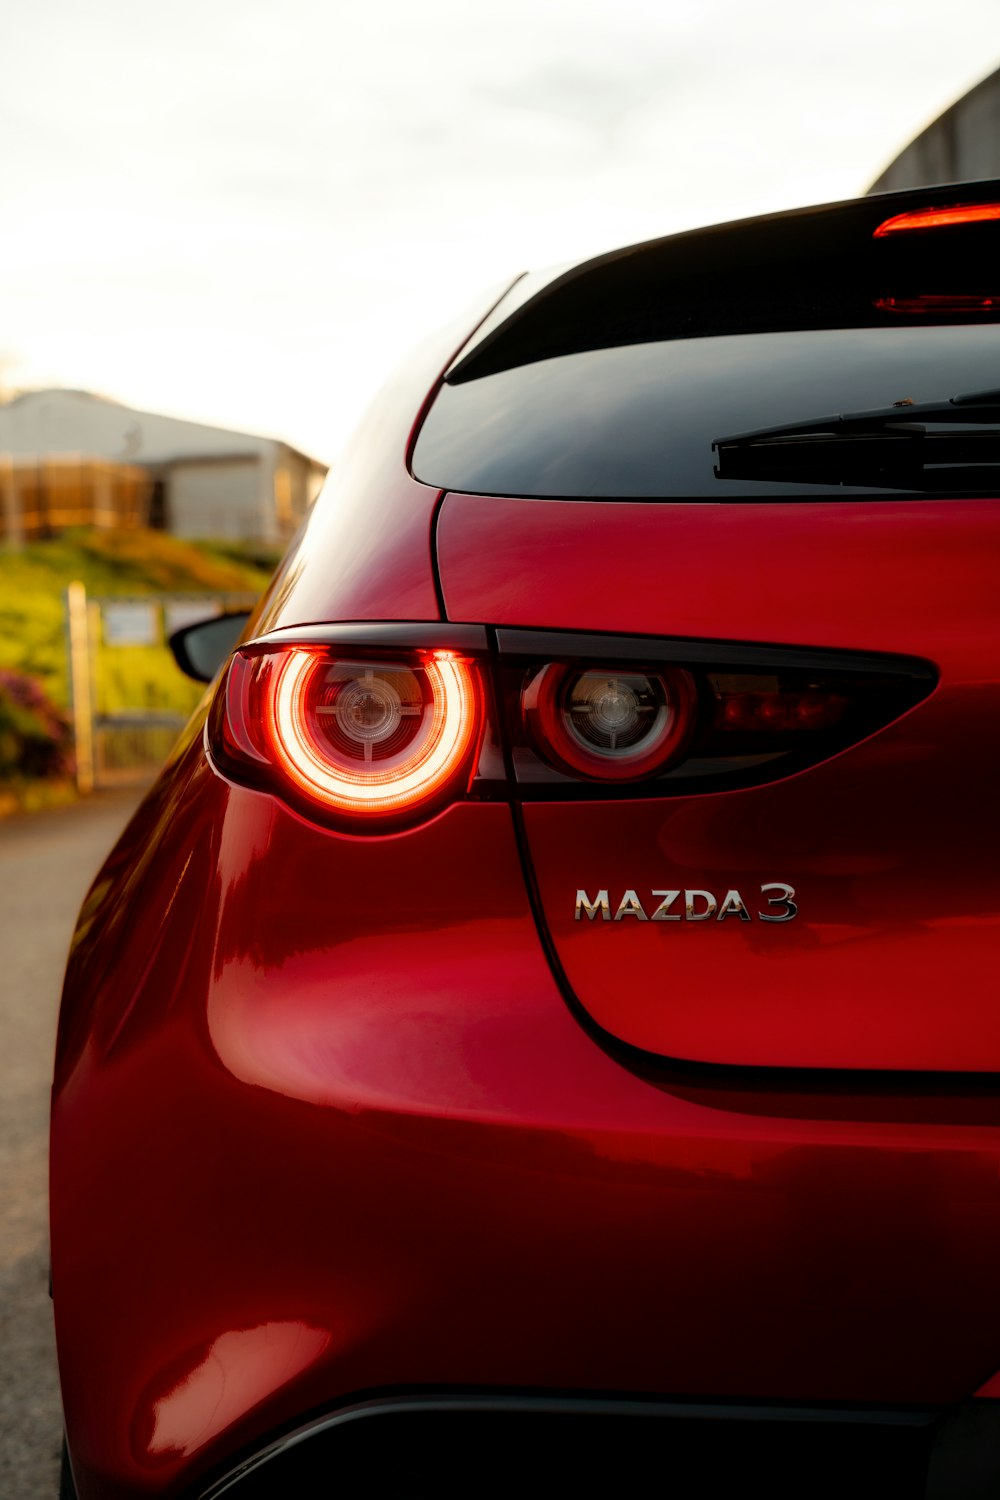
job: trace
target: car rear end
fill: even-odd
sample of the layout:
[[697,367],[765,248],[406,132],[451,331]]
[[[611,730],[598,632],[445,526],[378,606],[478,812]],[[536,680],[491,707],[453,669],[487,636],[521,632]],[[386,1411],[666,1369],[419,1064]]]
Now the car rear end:
[[637,1490],[653,1471],[682,1494],[725,1493],[748,1471],[772,1494],[991,1494],[998,1466],[991,1379],[1000,1365],[1000,1029],[997,1001],[998,431],[994,185],[874,199],[678,236],[516,285],[467,341],[445,342],[383,398],[205,706],[87,901],[67,979],[53,1110],[54,1291],[69,1440],[81,1500],[140,1494],[281,1493],[365,1480],[378,1493],[507,1493],[515,1482]]

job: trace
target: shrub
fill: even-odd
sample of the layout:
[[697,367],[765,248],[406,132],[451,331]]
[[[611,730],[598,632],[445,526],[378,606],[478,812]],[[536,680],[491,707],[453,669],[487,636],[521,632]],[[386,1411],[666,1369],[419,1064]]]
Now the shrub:
[[0,669],[0,780],[10,781],[22,778],[53,778],[67,776],[72,773],[72,731],[69,719],[50,699],[37,679],[13,670]]

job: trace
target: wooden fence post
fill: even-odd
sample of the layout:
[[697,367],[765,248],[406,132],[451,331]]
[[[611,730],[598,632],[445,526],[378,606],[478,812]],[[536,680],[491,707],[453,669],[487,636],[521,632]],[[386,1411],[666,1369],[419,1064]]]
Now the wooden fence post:
[[67,589],[67,621],[69,652],[70,698],[73,719],[77,786],[81,794],[88,794],[94,790],[94,739],[92,683],[86,590],[82,582],[71,582]]

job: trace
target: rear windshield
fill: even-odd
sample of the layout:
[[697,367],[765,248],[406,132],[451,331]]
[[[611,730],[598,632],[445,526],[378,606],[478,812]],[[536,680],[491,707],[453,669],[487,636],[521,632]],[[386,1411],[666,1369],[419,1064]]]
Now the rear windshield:
[[426,417],[412,453],[415,477],[438,488],[485,494],[535,497],[727,500],[875,494],[943,488],[955,493],[1000,492],[1000,472],[977,466],[973,482],[963,482],[960,465],[924,482],[890,471],[863,482],[813,482],[803,477],[717,478],[713,441],[735,434],[845,412],[886,407],[903,400],[939,402],[959,393],[1000,388],[1000,328],[995,324],[981,324],[801,330],[673,339],[577,352],[539,360],[442,387]]

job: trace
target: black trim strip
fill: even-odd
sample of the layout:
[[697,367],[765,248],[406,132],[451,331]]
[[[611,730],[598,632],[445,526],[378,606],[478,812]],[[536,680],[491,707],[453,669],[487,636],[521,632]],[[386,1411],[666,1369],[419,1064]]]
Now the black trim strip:
[[443,504],[449,493],[443,488],[438,495],[434,505],[430,521],[429,536],[430,561],[434,590],[441,621],[447,621],[448,617],[444,595],[443,584],[440,567],[438,544],[438,530]]
[[390,646],[410,649],[440,648],[474,652],[484,654],[489,646],[487,627],[474,624],[452,624],[435,621],[412,622],[398,621],[394,622],[337,622],[286,626],[244,643],[240,650],[266,649],[286,645],[339,645],[375,648]]
[[883,653],[853,652],[824,648],[799,648],[761,643],[737,643],[677,637],[661,637],[595,632],[571,632],[502,627],[495,630],[500,658],[525,656],[534,659],[551,655],[561,658],[577,656],[738,668],[761,667],[771,670],[800,668],[868,674],[890,674],[933,683],[938,675],[932,663],[921,658]]
[[307,1423],[270,1443],[199,1493],[199,1500],[214,1500],[234,1490],[245,1478],[300,1444],[346,1425],[389,1416],[482,1413],[518,1415],[605,1417],[644,1420],[807,1424],[825,1424],[927,1430],[941,1417],[941,1408],[896,1408],[782,1405],[765,1402],[718,1402],[582,1397],[571,1395],[498,1394],[484,1393],[381,1396],[355,1401]]
[[284,626],[243,643],[241,650],[296,644],[321,644],[357,646],[442,647],[483,653],[494,649],[500,658],[526,657],[535,661],[549,655],[559,658],[583,656],[719,667],[820,670],[870,674],[890,674],[933,683],[938,675],[933,663],[921,658],[887,653],[857,652],[825,648],[799,648],[780,644],[736,642],[591,631],[586,632],[502,626],[494,629],[483,624],[445,621],[323,622]]

